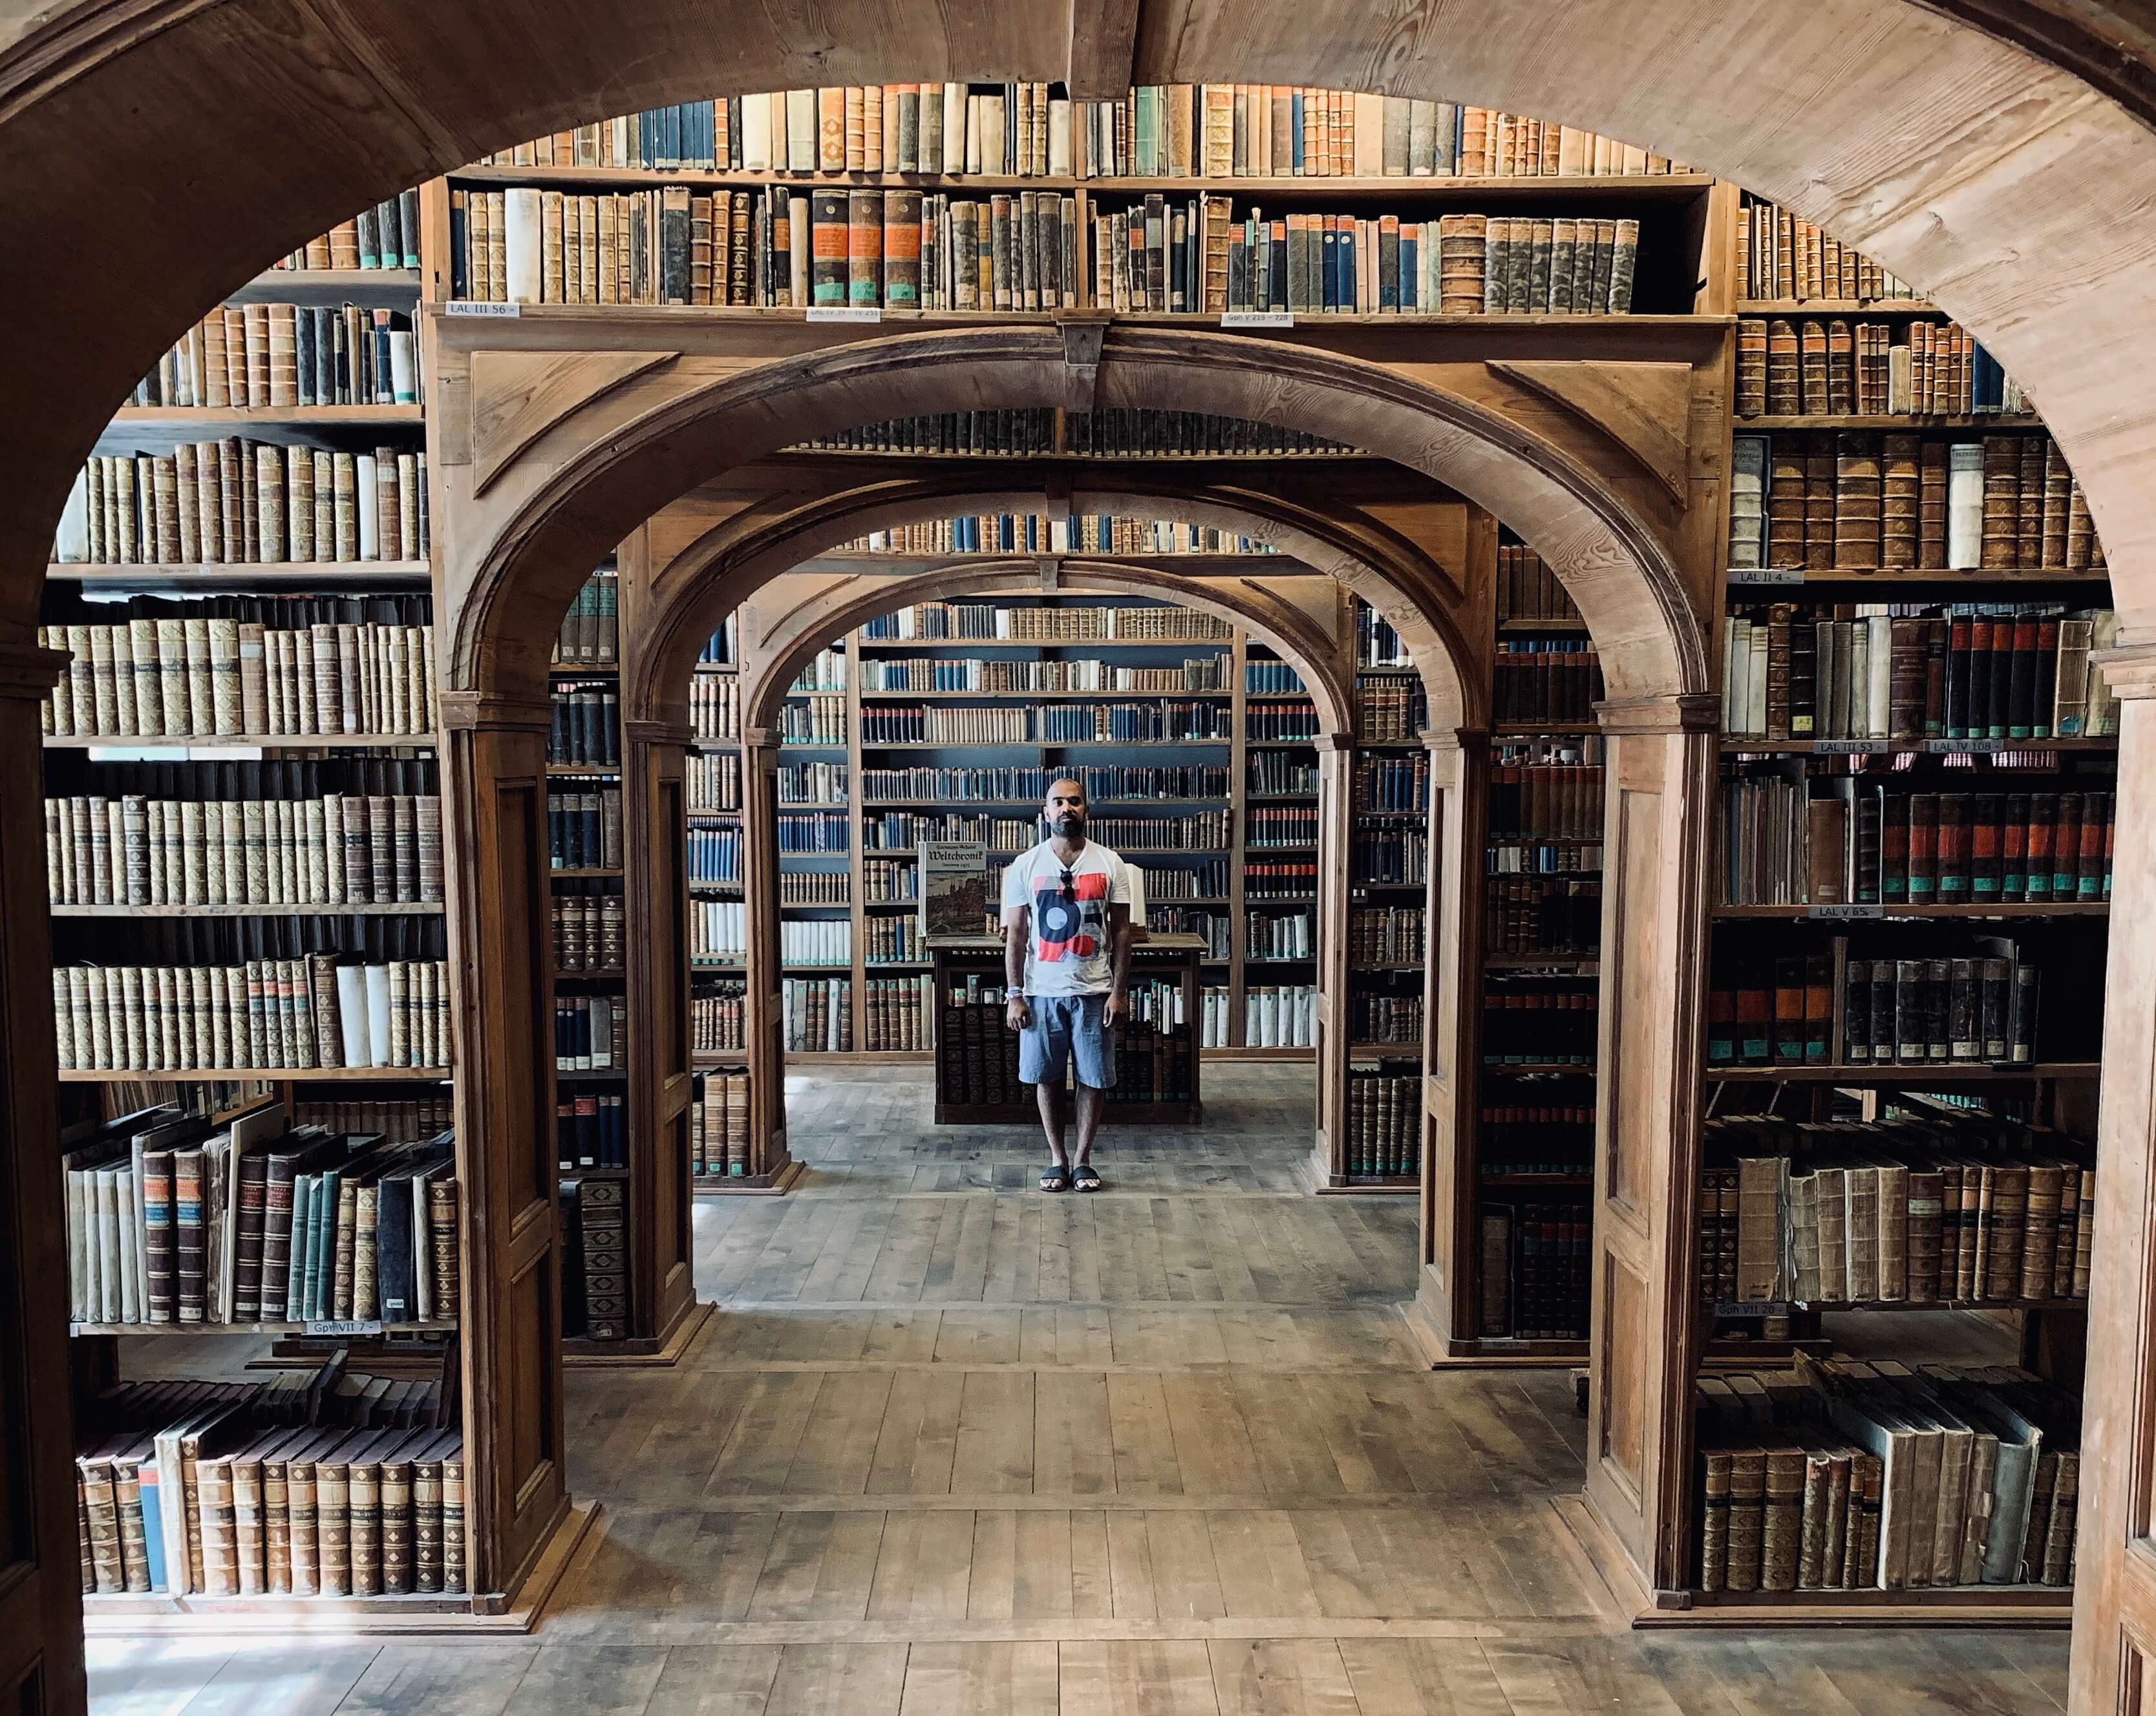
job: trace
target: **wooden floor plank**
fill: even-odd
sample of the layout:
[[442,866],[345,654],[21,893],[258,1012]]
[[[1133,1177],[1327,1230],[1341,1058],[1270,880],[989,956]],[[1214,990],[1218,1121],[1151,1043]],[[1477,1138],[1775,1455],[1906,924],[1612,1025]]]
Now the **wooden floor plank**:
[[668,1652],[666,1661],[644,1716],[764,1716],[780,1664],[781,1649],[776,1647],[677,1646]]
[[800,1644],[784,1647],[764,1716],[831,1716],[842,1711],[847,1716],[897,1716],[901,1710],[908,1649],[904,1644],[842,1645]]
[[1358,1702],[1337,1642],[1327,1640],[1260,1640],[1213,1641],[1208,1647],[1220,1716],[1359,1716]]
[[866,1485],[868,1493],[879,1495],[922,1495],[949,1493],[952,1484],[965,1379],[964,1372],[914,1369],[897,1372],[894,1375]]
[[901,1716],[1059,1716],[1060,1674],[1055,1642],[1024,1644],[925,1644],[914,1646],[907,1666]]
[[1202,1642],[1065,1642],[1060,1647],[1061,1692],[1060,1716],[1219,1716],[1208,1647]]

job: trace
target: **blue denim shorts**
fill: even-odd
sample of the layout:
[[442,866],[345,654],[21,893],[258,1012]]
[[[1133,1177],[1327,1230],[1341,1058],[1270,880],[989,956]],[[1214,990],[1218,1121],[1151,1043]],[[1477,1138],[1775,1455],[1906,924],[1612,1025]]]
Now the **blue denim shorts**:
[[1025,1083],[1060,1085],[1065,1081],[1066,1064],[1075,1059],[1080,1084],[1106,1091],[1115,1084],[1116,1059],[1114,1037],[1105,1020],[1106,994],[1075,994],[1026,997],[1032,1021],[1020,1034],[1019,1079]]

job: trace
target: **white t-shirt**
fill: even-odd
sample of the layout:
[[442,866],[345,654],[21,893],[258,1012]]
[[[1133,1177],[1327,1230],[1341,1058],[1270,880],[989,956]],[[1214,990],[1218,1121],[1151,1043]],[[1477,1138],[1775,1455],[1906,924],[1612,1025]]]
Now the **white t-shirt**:
[[1005,910],[1030,907],[1025,993],[1029,995],[1106,994],[1113,987],[1109,907],[1132,904],[1132,875],[1122,857],[1111,850],[1090,840],[1070,866],[1070,898],[1064,896],[1065,864],[1046,840],[1012,861],[1004,871],[1002,904]]

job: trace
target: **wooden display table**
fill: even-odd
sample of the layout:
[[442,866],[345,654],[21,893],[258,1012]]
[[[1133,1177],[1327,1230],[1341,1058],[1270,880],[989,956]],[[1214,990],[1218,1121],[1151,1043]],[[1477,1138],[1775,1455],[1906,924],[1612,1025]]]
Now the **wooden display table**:
[[[1018,1038],[1004,1020],[1004,943],[998,936],[929,935],[935,986],[936,1123],[939,1124],[1024,1124],[1039,1113],[1033,1090],[1018,1081]],[[1200,1016],[1199,963],[1207,944],[1196,934],[1139,931],[1132,957],[1131,984],[1168,979],[1179,986],[1182,1025],[1127,1024],[1118,1035],[1118,1083],[1108,1094],[1105,1119],[1119,1124],[1196,1124],[1201,1120],[1197,1023]],[[952,1000],[969,983],[983,999]]]

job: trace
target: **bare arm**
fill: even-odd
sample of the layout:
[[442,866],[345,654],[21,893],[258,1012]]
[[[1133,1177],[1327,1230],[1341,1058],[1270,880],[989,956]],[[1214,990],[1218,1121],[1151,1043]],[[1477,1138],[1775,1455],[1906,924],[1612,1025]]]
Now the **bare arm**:
[[1127,1015],[1127,984],[1135,937],[1129,904],[1110,904],[1109,911],[1112,963],[1111,988],[1104,1013],[1106,1023],[1114,1025]]
[[1019,1030],[1030,1024],[1030,1010],[1023,994],[1026,956],[1029,932],[1029,906],[1006,907],[1001,914],[1004,938],[1004,963],[1007,996],[1006,1022],[1009,1029]]

